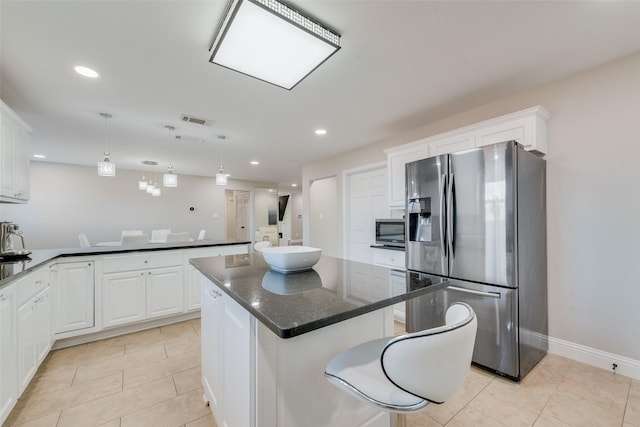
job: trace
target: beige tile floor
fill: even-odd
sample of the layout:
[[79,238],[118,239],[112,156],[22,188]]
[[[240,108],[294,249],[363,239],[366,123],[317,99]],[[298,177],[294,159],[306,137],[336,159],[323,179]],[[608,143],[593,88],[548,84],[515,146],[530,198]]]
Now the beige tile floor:
[[[198,319],[172,325],[51,352],[7,420],[5,426],[106,426],[110,427],[147,426],[190,427],[217,426],[203,402],[200,378],[200,325]],[[640,427],[640,381],[634,380],[554,355],[547,355],[522,382],[516,383],[473,367],[463,387],[452,399],[441,405],[432,405],[423,413],[407,417],[408,427],[513,426],[605,426]]]

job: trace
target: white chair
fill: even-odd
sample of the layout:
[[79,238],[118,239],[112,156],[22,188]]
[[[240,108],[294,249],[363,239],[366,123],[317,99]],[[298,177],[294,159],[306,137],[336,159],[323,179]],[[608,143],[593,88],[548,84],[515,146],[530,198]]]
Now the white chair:
[[205,239],[206,231],[205,229],[201,229],[199,233],[197,239],[198,240],[203,240]]
[[131,235],[123,235],[121,239],[121,243],[123,246],[128,245],[138,245],[145,244],[149,243],[149,236],[146,234],[133,234]]
[[166,241],[169,242],[186,242],[190,241],[189,234],[188,232],[181,232],[177,233],[168,233]]
[[121,233],[121,240],[124,236],[141,235],[143,234],[142,230],[123,230]]
[[366,342],[351,348],[337,355],[328,365],[325,371],[326,378],[340,388],[349,392],[362,401],[392,413],[393,426],[405,426],[405,413],[420,412],[431,402],[442,403],[450,398],[463,383],[469,371],[475,341],[477,326],[477,319],[471,307],[464,303],[453,303],[446,312],[446,325],[414,333],[407,334],[392,338],[384,338]]
[[255,243],[254,246],[254,250],[258,252],[262,252],[263,249],[267,248],[272,246],[271,242],[266,240],[264,241],[260,241]]
[[151,235],[151,242],[158,243],[166,242],[167,240],[167,236],[171,231],[171,229],[153,229]]
[[79,238],[80,246],[82,248],[86,248],[91,246],[90,242],[86,234],[81,234],[77,237]]

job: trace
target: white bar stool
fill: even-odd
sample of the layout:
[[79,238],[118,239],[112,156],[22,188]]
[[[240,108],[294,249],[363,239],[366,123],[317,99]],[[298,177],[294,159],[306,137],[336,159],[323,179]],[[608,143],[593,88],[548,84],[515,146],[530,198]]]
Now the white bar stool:
[[450,398],[462,385],[469,372],[477,328],[477,321],[474,311],[466,303],[453,303],[446,312],[446,325],[392,338],[384,338],[366,342],[351,348],[337,355],[326,367],[325,375],[333,384],[350,393],[362,401],[390,412],[392,416],[392,426],[405,427],[405,414],[424,411],[429,403],[442,403]]

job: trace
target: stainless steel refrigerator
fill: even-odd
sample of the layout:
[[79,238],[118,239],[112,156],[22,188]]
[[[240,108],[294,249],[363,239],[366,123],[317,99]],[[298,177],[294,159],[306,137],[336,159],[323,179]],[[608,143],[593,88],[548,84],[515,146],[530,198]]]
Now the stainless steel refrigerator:
[[406,249],[408,280],[421,280],[433,275],[449,278],[451,285],[447,289],[407,302],[407,330],[411,332],[442,324],[447,306],[456,301],[468,302],[477,314],[478,329],[473,358],[474,363],[517,380],[521,379],[546,353],[548,348],[546,234],[546,162],[540,157],[526,151],[514,141],[510,141],[450,154],[423,159],[406,165]]

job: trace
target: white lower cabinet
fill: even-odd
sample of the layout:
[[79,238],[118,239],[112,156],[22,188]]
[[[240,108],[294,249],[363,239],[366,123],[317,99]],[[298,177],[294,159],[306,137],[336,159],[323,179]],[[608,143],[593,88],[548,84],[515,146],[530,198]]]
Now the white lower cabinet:
[[17,352],[17,297],[15,284],[12,284],[0,290],[0,425],[4,422],[15,405],[18,397]]
[[55,333],[64,333],[93,327],[95,323],[95,297],[94,261],[88,260],[79,262],[59,263],[51,267],[51,281],[55,290],[54,303],[54,317]]
[[18,379],[19,395],[23,392],[26,387],[51,348],[53,332],[52,323],[52,307],[50,295],[50,288],[48,286],[18,309]]
[[199,310],[201,307],[201,274],[196,268],[189,264],[185,266],[185,302],[187,311]]
[[184,311],[184,300],[183,271],[182,267],[167,267],[147,271],[146,292],[146,304],[147,308],[146,313],[147,318],[152,318],[181,313]]
[[102,301],[103,309],[103,327],[111,327],[144,320],[146,317],[146,276],[145,271],[135,271],[133,272],[127,272],[104,274],[102,279],[103,297]]
[[[406,288],[406,282],[405,267],[406,263],[404,250],[387,249],[379,248],[374,248],[374,264],[393,269],[389,272],[388,279],[395,294],[404,293]],[[404,323],[406,318],[406,302],[394,304],[394,319]]]
[[251,315],[237,303],[208,280],[204,279],[202,283],[202,374],[205,393],[218,426],[241,427],[252,425],[251,408],[253,401],[247,392],[251,389],[251,380],[253,374],[250,362],[252,342],[251,337]]

